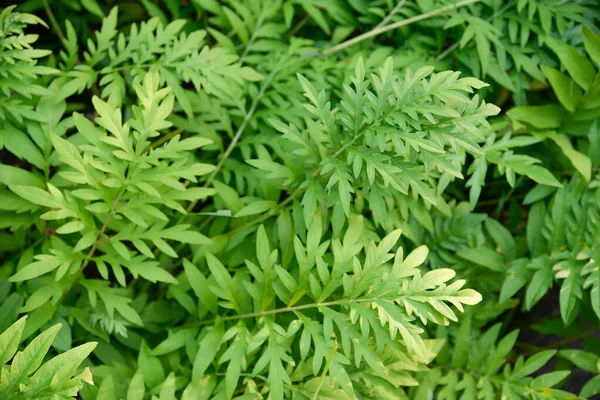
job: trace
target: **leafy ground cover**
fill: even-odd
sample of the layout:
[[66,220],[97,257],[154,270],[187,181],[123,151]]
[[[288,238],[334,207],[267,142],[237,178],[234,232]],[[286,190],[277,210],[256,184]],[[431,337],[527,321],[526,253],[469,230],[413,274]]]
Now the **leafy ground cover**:
[[600,10],[596,0],[25,0],[0,10],[0,399],[386,399],[585,399],[600,394]]

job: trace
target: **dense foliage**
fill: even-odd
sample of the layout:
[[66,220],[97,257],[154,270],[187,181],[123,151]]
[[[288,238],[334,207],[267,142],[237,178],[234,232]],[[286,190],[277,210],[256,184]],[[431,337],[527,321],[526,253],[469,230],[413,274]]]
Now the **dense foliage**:
[[598,0],[26,0],[0,11],[0,399],[348,399],[576,399],[600,394],[600,20]]

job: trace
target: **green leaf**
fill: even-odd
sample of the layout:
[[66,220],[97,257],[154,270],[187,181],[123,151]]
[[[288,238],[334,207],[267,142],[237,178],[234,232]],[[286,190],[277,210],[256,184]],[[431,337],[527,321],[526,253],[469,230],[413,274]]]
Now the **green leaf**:
[[261,214],[273,209],[277,206],[276,202],[268,200],[259,200],[249,204],[249,205],[245,207],[235,214],[235,217],[243,217],[252,215]]
[[507,276],[502,285],[499,300],[500,303],[504,303],[511,298],[522,288],[528,283],[532,275],[531,270],[527,268],[527,260],[519,259],[507,268]]
[[528,311],[541,299],[552,286],[553,278],[552,272],[550,268],[545,264],[542,268],[535,272],[528,285],[526,290],[525,303],[525,307]]
[[162,268],[157,266],[151,265],[145,265],[140,268],[139,273],[143,278],[149,281],[154,283],[159,282],[163,282],[171,284],[176,284],[179,282],[169,272]]
[[161,389],[159,396],[159,400],[171,400],[175,398],[175,373],[171,372],[162,386]]
[[208,282],[204,275],[190,262],[186,259],[183,259],[184,272],[195,294],[200,300],[211,312],[216,313],[218,308],[217,301],[217,297],[210,291]]
[[237,212],[245,207],[239,196],[237,192],[230,187],[218,181],[214,180],[213,185],[216,190],[216,195],[224,201],[225,203],[232,211]]
[[85,225],[81,221],[75,220],[76,221],[71,221],[57,228],[56,232],[59,234],[68,234],[78,232],[84,229]]
[[471,317],[469,314],[464,320],[460,328],[457,333],[457,339],[453,349],[452,364],[452,368],[460,368],[466,365],[468,358],[469,352],[471,345]]
[[145,343],[142,343],[137,361],[138,367],[142,374],[144,382],[149,388],[153,388],[165,381],[165,373],[162,364],[158,358],[149,355],[149,351]]
[[541,106],[522,106],[514,107],[507,111],[507,115],[513,120],[541,129],[552,129],[559,128],[561,125],[566,111],[561,106],[555,105],[543,105]]
[[62,326],[58,324],[46,330],[34,339],[31,342],[24,350],[17,353],[12,361],[10,371],[3,382],[4,387],[0,392],[0,398],[8,399],[9,395],[13,393],[13,387],[21,383],[25,382],[25,378],[34,372],[41,364],[54,339]]
[[544,374],[537,377],[531,382],[530,386],[534,389],[543,389],[550,388],[558,384],[566,378],[571,372],[569,371],[556,371]]
[[541,185],[536,185],[533,189],[528,192],[523,202],[524,205],[528,205],[533,204],[551,195],[556,192],[556,188],[549,186],[543,185],[539,184]]
[[520,174],[528,177],[534,181],[541,184],[554,187],[562,187],[562,184],[553,176],[551,172],[544,168],[534,165],[529,165],[524,163],[518,162],[509,162],[511,161],[505,163],[516,172]]
[[541,66],[542,70],[548,79],[561,104],[569,111],[574,112],[581,100],[583,94],[581,90],[572,79],[563,74],[559,71],[553,68],[543,65]]
[[235,32],[244,44],[248,43],[249,38],[249,34],[244,23],[237,14],[227,7],[223,7],[222,10],[225,14]]
[[264,79],[264,76],[253,69],[249,67],[241,67],[239,71],[241,77],[248,81],[255,82],[256,82],[260,81]]
[[487,73],[490,57],[491,57],[490,44],[487,38],[484,33],[479,32],[475,33],[475,38],[477,50],[482,69],[483,76],[485,76]]
[[14,186],[9,186],[10,190],[29,202],[46,207],[53,208],[59,208],[61,204],[57,202],[54,197],[44,190],[36,187],[30,186],[22,186],[12,185]]
[[0,183],[7,186],[15,186],[19,185],[28,186],[33,186],[42,189],[46,187],[45,181],[39,176],[32,172],[23,169],[8,165],[4,164],[0,164]]
[[549,360],[556,354],[556,350],[547,350],[535,354],[528,359],[520,368],[515,368],[509,380],[518,380],[530,375],[538,370],[548,363]]
[[50,137],[54,147],[58,153],[62,162],[83,173],[85,173],[84,162],[82,157],[77,148],[73,144],[66,140],[61,138],[55,134],[51,134]]
[[27,316],[23,316],[17,321],[3,332],[0,335],[0,367],[4,366],[14,355],[17,350],[21,340],[21,336],[25,327]]
[[544,226],[544,219],[546,215],[546,209],[543,202],[536,202],[531,208],[528,219],[526,234],[527,242],[529,250],[534,257],[536,257],[542,254],[544,250],[545,239],[542,233],[542,230]]
[[498,251],[503,255],[505,260],[510,261],[516,257],[517,252],[515,240],[509,230],[499,222],[488,217],[484,222],[486,229],[498,247],[497,251]]
[[6,121],[3,121],[3,125],[0,128],[0,144],[1,144],[12,153],[19,158],[28,162],[43,170],[47,168],[47,163],[46,159],[39,148],[29,137],[26,133],[21,131]]
[[59,267],[60,263],[59,259],[57,257],[49,255],[39,255],[35,257],[39,260],[30,264],[29,264],[18,271],[8,279],[12,282],[18,282],[32,279],[45,274],[54,270]]
[[555,39],[548,38],[547,41],[548,46],[555,52],[566,69],[574,80],[585,90],[589,90],[594,80],[596,73],[594,66],[588,59],[580,54],[570,46],[565,43]]
[[185,346],[186,339],[189,335],[193,335],[194,330],[186,329],[182,329],[170,334],[166,339],[156,346],[149,354],[153,356],[158,356],[162,355],[167,354]]
[[143,400],[145,393],[145,388],[144,377],[142,371],[138,369],[131,380],[128,387],[126,400]]
[[583,35],[583,40],[586,50],[592,59],[596,64],[600,65],[600,37],[597,35],[590,29],[586,26],[584,26],[582,31]]
[[220,347],[224,332],[220,326],[217,326],[208,333],[200,342],[197,354],[193,364],[192,375],[193,380],[200,378],[214,360],[217,353]]
[[101,18],[105,16],[103,11],[101,7],[99,5],[96,0],[81,0],[81,3],[83,7],[91,13]]
[[506,265],[501,255],[491,249],[485,248],[465,248],[467,249],[462,249],[457,252],[458,256],[464,259],[472,262],[478,265],[496,272],[506,272]]
[[585,398],[590,398],[595,395],[600,394],[600,375],[597,375],[587,382],[582,389],[579,395]]
[[205,375],[196,379],[192,379],[188,385],[183,392],[182,396],[182,400],[207,400],[211,399],[214,390],[217,384],[217,379],[215,375]]
[[599,366],[600,357],[595,354],[581,350],[569,349],[559,350],[559,355],[567,359],[571,362],[578,367],[590,372],[596,374],[600,373]]
[[97,344],[96,342],[89,342],[73,348],[63,353],[56,356],[41,366],[31,378],[30,385],[32,389],[36,387],[44,387],[49,384],[51,388],[62,389],[66,384],[70,378],[74,375],[81,364],[89,355],[93,351]]
[[307,2],[300,2],[306,12],[321,28],[328,36],[330,33],[330,28],[322,12],[318,8]]
[[571,162],[577,171],[581,173],[587,182],[590,182],[592,174],[592,162],[588,156],[574,149],[567,135],[550,132],[541,135],[549,138],[555,142],[561,149],[563,153]]

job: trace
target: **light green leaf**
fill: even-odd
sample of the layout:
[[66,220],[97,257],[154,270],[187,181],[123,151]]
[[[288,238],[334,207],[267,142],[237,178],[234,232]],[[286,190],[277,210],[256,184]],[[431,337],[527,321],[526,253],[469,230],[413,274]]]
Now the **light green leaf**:
[[56,356],[41,366],[31,378],[30,384],[32,388],[39,387],[43,387],[50,383],[50,387],[55,389],[61,389],[67,385],[69,379],[74,375],[81,364],[89,355],[98,344],[95,342],[89,342],[73,348],[63,353]]
[[4,120],[0,126],[0,144],[1,144],[12,153],[19,158],[26,161],[31,164],[35,165],[37,168],[44,169],[47,167],[47,161],[39,147],[32,141],[26,133],[21,131]]
[[482,267],[498,272],[506,272],[506,265],[501,255],[491,249],[485,248],[466,248],[458,251],[456,255],[466,260],[474,263]]
[[21,340],[21,336],[25,327],[27,316],[23,316],[17,321],[3,332],[0,336],[0,368],[4,366],[14,355],[17,350]]
[[596,63],[596,64],[600,65],[600,37],[597,35],[590,29],[586,25],[583,28],[583,40],[586,50],[590,56]]
[[535,354],[528,359],[520,368],[515,368],[511,376],[510,380],[518,380],[530,375],[541,368],[548,363],[549,360],[556,354],[556,350],[546,350]]
[[212,398],[212,394],[217,384],[217,380],[216,376],[211,374],[202,376],[196,379],[192,379],[191,381],[184,390],[182,396],[182,400],[208,400]]
[[39,176],[32,172],[23,169],[8,165],[4,164],[0,164],[0,184],[8,186],[15,186],[19,185],[28,186],[33,186],[42,189],[46,187],[45,181]]
[[32,279],[50,272],[59,267],[60,263],[59,259],[55,256],[43,254],[36,256],[37,261],[27,265],[18,271],[12,276],[8,279],[12,282],[18,282]]
[[26,200],[30,201],[31,203],[51,208],[60,208],[60,203],[55,200],[55,198],[46,191],[36,187],[30,186],[26,186],[12,185],[14,186],[9,186],[10,190]]
[[590,182],[592,173],[592,162],[588,156],[574,149],[569,139],[566,135],[549,132],[540,135],[550,138],[560,147],[564,154],[571,162],[577,171],[581,173],[587,182]]
[[187,336],[195,334],[193,329],[182,329],[175,332],[170,332],[168,337],[163,341],[156,346],[149,354],[153,356],[158,356],[162,355],[167,354],[185,346]]
[[571,372],[569,371],[556,371],[544,374],[543,374],[535,378],[530,384],[531,388],[536,389],[541,389],[550,388],[556,385],[565,379]]
[[13,393],[13,387],[23,382],[25,378],[34,372],[41,364],[54,339],[62,325],[58,324],[46,330],[34,339],[24,350],[17,353],[12,361],[10,371],[3,380],[4,387],[0,392],[0,398],[6,399],[12,396],[8,395]]
[[585,398],[590,398],[595,395],[600,394],[600,375],[597,375],[587,382],[582,389],[579,395]]
[[224,333],[220,325],[210,331],[200,342],[197,354],[193,364],[192,375],[193,380],[200,378],[213,361],[220,347],[222,338]]
[[176,385],[175,377],[175,373],[171,372],[162,386],[161,389],[159,396],[159,400],[171,400],[175,398],[175,383]]
[[218,305],[217,304],[217,297],[213,294],[209,288],[208,282],[204,275],[198,270],[198,268],[186,259],[183,259],[184,272],[195,294],[200,300],[211,312],[216,313]]
[[278,204],[276,202],[268,200],[259,200],[251,203],[235,214],[235,217],[242,217],[259,214],[265,213],[265,212],[275,208]]
[[593,353],[588,352],[581,350],[571,349],[559,350],[559,355],[567,359],[571,362],[578,367],[590,372],[596,374],[600,373],[599,368],[600,357]]
[[548,79],[561,104],[569,111],[574,112],[582,98],[582,92],[572,79],[553,68],[543,65],[541,66],[542,70]]
[[81,5],[87,10],[91,13],[101,18],[105,16],[103,11],[102,9],[99,5],[96,0],[81,0]]
[[573,79],[585,90],[589,90],[594,80],[596,73],[594,66],[588,59],[580,54],[574,49],[567,44],[556,39],[548,38],[547,41],[548,46],[555,52]]
[[552,129],[560,127],[566,111],[561,107],[557,105],[544,105],[542,106],[522,106],[514,107],[507,111],[507,115],[513,120],[541,129]]
[[225,14],[235,32],[244,44],[248,43],[249,38],[249,34],[245,24],[244,23],[237,14],[227,7],[223,7],[222,10]]
[[127,396],[126,400],[143,400],[145,393],[145,388],[144,377],[142,371],[138,369],[131,380],[127,392]]

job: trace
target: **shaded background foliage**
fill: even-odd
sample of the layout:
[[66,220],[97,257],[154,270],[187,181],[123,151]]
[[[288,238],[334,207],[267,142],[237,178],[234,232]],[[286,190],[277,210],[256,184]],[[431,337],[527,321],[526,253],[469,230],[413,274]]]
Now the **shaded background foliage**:
[[0,398],[42,398],[78,396],[83,399],[316,398],[515,398],[589,398],[600,393],[598,319],[600,315],[600,192],[600,39],[597,35],[600,10],[596,0],[326,0],[163,0],[27,0],[0,13],[0,330],[0,359],[3,363]]

